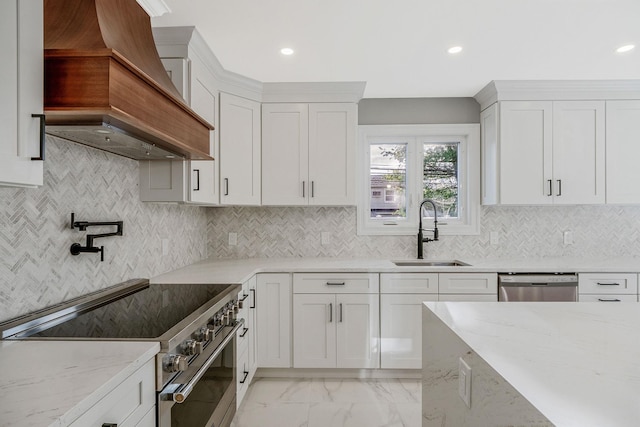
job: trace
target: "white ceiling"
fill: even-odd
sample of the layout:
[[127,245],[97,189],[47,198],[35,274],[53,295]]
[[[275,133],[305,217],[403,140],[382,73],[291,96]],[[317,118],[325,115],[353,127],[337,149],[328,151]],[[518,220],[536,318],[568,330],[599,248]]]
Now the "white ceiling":
[[[584,79],[640,79],[640,0],[164,0],[173,12],[151,20],[154,26],[195,25],[226,69],[263,82],[316,81],[367,81],[365,97],[456,97],[473,96],[491,80]],[[629,42],[638,46],[626,54],[615,53],[616,48]],[[463,51],[454,57],[446,52],[453,45],[462,45]],[[281,55],[279,49],[291,46],[297,53],[288,57]]]

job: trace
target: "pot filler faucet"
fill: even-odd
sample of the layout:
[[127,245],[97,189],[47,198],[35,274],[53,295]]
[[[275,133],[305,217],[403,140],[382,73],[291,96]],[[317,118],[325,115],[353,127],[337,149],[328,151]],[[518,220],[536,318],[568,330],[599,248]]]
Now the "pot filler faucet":
[[79,231],[86,231],[87,227],[96,226],[117,226],[116,232],[97,234],[86,234],[86,247],[78,243],[73,243],[70,248],[71,255],[78,255],[81,253],[101,253],[101,262],[104,261],[104,246],[94,247],[94,239],[113,236],[123,236],[123,221],[101,222],[75,221],[75,217],[74,213],[71,213],[71,224],[70,228],[73,229],[78,228]]
[[[425,199],[420,203],[419,212],[419,222],[417,254],[417,259],[423,259],[423,243],[425,242],[438,241],[439,234],[437,226],[437,209],[435,204],[433,200],[429,199]],[[433,206],[434,216],[434,228],[432,229],[423,230],[422,221],[422,210],[425,203],[429,203]],[[423,231],[428,231],[433,232],[433,238],[425,238],[423,235]]]

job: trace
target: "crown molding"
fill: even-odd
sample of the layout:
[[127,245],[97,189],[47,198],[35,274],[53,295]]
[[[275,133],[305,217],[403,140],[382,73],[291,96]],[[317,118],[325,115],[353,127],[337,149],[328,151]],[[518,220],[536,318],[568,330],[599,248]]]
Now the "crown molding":
[[358,103],[363,96],[366,82],[280,82],[276,83],[263,83],[263,102],[337,102]]
[[521,81],[515,80],[496,80],[489,83],[473,97],[479,102],[482,111],[497,101],[518,100],[596,100],[619,99],[640,99],[640,80],[525,80]]
[[215,80],[217,88],[222,91],[257,101],[262,101],[263,83],[258,81],[227,70],[223,67],[195,26],[185,26],[181,27],[153,27],[153,36],[161,57],[183,57],[193,59],[194,55],[198,57],[204,65],[210,72]]
[[171,11],[167,4],[162,0],[137,0],[138,4],[145,10],[150,17],[156,17],[161,16],[166,13],[171,13]]

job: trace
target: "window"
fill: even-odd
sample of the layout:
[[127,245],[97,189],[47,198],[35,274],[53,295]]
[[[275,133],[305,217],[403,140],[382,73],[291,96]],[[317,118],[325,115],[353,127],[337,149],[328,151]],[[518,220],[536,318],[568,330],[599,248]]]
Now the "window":
[[[361,160],[358,182],[358,234],[403,235],[416,234],[418,225],[418,206],[424,198],[432,199],[437,207],[439,229],[442,235],[453,234],[479,234],[479,124],[462,124],[458,125],[418,125],[360,126],[359,156]],[[423,210],[423,221],[433,220],[432,206],[427,204]]]

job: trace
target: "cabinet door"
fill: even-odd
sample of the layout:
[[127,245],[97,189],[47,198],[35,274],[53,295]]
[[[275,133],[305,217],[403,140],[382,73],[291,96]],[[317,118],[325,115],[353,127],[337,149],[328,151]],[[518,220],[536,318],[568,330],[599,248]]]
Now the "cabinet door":
[[256,327],[257,323],[256,308],[256,293],[257,277],[255,276],[248,281],[249,298],[245,301],[248,302],[248,309],[249,337],[248,352],[249,374],[248,382],[251,383],[257,369],[258,358],[257,347],[257,334]]
[[356,104],[337,103],[309,104],[309,180],[310,184],[309,195],[309,205],[355,205],[355,161],[357,118],[357,108]]
[[291,278],[289,274],[282,274],[268,273],[258,275],[256,289],[257,339],[258,367],[276,367],[287,368],[291,367],[291,325],[292,321],[291,310],[292,299],[291,286]]
[[482,176],[481,183],[482,199],[481,201],[483,205],[494,205],[500,203],[499,194],[499,151],[498,128],[499,124],[498,109],[498,103],[495,103],[481,112],[481,152]]
[[604,101],[555,101],[553,105],[553,191],[555,204],[588,204],[605,203],[605,110]]
[[631,101],[606,101],[606,203],[613,204],[640,204],[640,185],[636,185],[640,180],[640,169],[637,161],[640,157],[640,101],[635,100]]
[[423,301],[437,301],[438,294],[384,294],[380,296],[381,352],[381,369],[422,369],[422,311]]
[[43,114],[43,2],[39,0],[24,1],[8,0],[0,3],[0,14],[3,18],[0,27],[0,54],[3,59],[3,65],[0,69],[0,125],[3,135],[0,145],[0,185],[32,187],[43,185],[43,160],[32,160],[32,157],[40,157],[40,121],[31,114]]
[[262,165],[263,166],[262,199],[263,205],[306,205],[310,194],[309,169],[308,161],[309,155],[309,113],[307,104],[262,104],[263,136]]
[[379,368],[379,294],[339,294],[336,296],[337,308],[336,316],[337,322],[337,359],[336,368]]
[[190,105],[196,113],[213,125],[215,129],[210,132],[210,155],[216,160],[212,161],[190,161],[189,188],[189,201],[193,203],[208,204],[219,204],[219,185],[217,177],[218,157],[218,102],[219,92],[211,82],[211,77],[200,61],[193,61],[191,70],[190,91]]
[[225,93],[220,94],[220,130],[219,134],[220,142],[220,199],[222,204],[233,205],[260,205],[261,201],[261,134],[260,103]]
[[336,368],[336,325],[338,320],[335,314],[336,310],[336,298],[334,294],[295,294],[293,298],[293,318],[294,368]]
[[552,101],[506,101],[500,104],[500,204],[534,204],[541,205],[553,203],[553,190],[549,187],[553,184],[552,165]]

